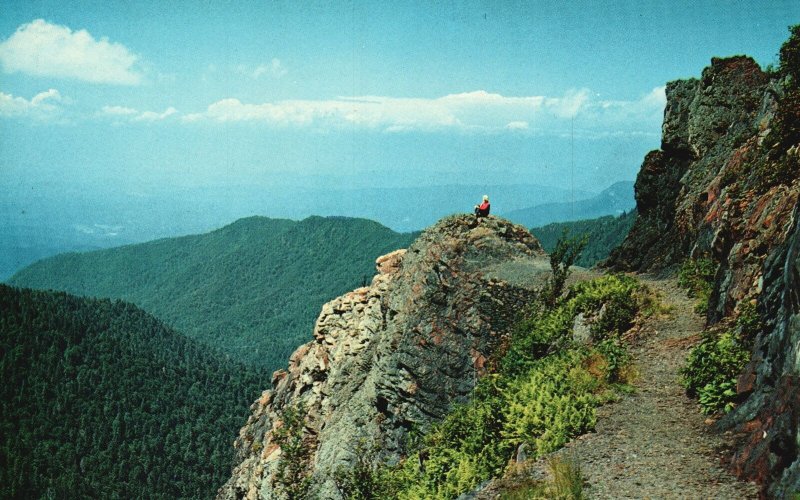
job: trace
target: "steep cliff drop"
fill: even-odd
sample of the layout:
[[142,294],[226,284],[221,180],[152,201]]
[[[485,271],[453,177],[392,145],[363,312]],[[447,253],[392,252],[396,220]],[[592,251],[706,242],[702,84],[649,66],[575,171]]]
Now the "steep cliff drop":
[[[406,250],[398,250],[377,260],[378,273],[369,287],[359,288],[326,304],[317,320],[312,341],[298,348],[289,361],[288,371],[278,370],[273,377],[273,384],[252,407],[252,414],[235,443],[238,463],[230,480],[219,490],[218,499],[284,497],[287,467],[291,466],[295,477],[309,477],[310,495],[323,498],[339,498],[332,476],[337,467],[349,465],[364,449],[379,449],[377,460],[397,461],[409,429],[423,428],[443,416],[454,402],[464,401],[508,332],[518,313],[532,299],[533,288],[550,268],[540,244],[526,229],[494,216],[478,221],[472,216],[449,216],[427,230]],[[299,408],[303,424],[297,427],[293,451],[281,449],[280,442],[286,442],[287,416]]]
[[647,154],[635,185],[639,217],[624,243],[613,252],[607,265],[618,270],[659,271],[675,267],[687,259],[708,259],[716,270],[708,309],[707,324],[732,324],[747,303],[756,303],[761,321],[754,339],[750,363],[738,380],[738,407],[719,422],[718,430],[736,430],[748,436],[736,444],[732,468],[742,478],[759,481],[766,495],[780,498],[800,490],[800,462],[798,458],[798,413],[800,409],[798,344],[800,340],[798,258],[798,196],[800,189],[800,88],[800,27],[793,27],[792,36],[781,49],[781,69],[765,74],[751,58],[741,56],[713,60],[701,78],[671,82],[668,86],[661,150]]

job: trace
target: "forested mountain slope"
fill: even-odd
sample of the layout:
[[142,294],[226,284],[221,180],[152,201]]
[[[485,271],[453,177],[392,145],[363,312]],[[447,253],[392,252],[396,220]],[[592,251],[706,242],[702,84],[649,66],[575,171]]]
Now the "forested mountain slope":
[[82,299],[63,293],[33,291],[0,286],[0,495],[4,498],[208,498],[229,474],[231,458],[230,445],[254,398],[266,381],[265,373],[235,362],[172,330],[134,305],[118,301]]
[[70,253],[43,260],[20,271],[9,282],[15,286],[60,290],[79,295],[122,299],[136,304],[194,339],[222,349],[234,358],[273,370],[283,366],[290,353],[305,341],[319,309],[324,302],[359,285],[374,273],[374,261],[377,256],[410,244],[411,235],[397,233],[373,221],[336,217],[312,217],[299,222],[252,216],[210,233],[176,238],[87,253]]
[[593,219],[554,223],[539,227],[532,228],[531,232],[538,238],[546,252],[552,252],[558,240],[563,236],[566,230],[569,237],[581,237],[585,235],[588,243],[576,261],[577,266],[591,267],[608,257],[611,251],[615,248],[624,240],[631,228],[636,218],[636,210],[618,216],[606,216]]

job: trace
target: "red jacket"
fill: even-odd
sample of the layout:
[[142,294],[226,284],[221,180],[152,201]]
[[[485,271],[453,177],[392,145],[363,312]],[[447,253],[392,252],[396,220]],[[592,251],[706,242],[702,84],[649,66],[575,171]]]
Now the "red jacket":
[[490,209],[490,204],[488,201],[484,201],[480,206],[479,204],[478,210],[480,215],[485,216],[489,215]]

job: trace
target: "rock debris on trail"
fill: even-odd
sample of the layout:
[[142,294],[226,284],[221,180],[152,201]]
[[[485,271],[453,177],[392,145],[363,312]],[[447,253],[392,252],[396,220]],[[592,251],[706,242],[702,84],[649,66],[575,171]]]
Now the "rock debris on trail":
[[[595,432],[580,437],[555,454],[573,457],[579,464],[585,479],[584,492],[588,498],[689,499],[730,499],[759,498],[757,485],[739,481],[723,468],[722,458],[728,454],[723,436],[715,434],[694,401],[687,397],[680,383],[679,371],[703,327],[703,319],[693,311],[694,303],[676,284],[674,279],[663,280],[641,277],[642,281],[659,294],[663,303],[672,308],[668,314],[649,318],[643,326],[643,330],[631,351],[640,374],[634,384],[635,392],[598,409],[598,421]],[[544,480],[546,476],[546,459],[535,464],[529,473]],[[478,498],[498,498],[498,487],[489,487]]]

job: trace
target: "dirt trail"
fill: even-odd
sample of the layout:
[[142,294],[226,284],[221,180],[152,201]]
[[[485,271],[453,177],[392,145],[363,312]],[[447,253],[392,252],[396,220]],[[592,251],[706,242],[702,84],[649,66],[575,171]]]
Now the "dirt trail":
[[738,481],[721,467],[720,459],[726,452],[723,438],[712,433],[695,403],[686,396],[679,382],[679,369],[683,366],[694,336],[703,330],[703,319],[693,311],[694,301],[686,297],[686,292],[678,288],[674,279],[664,280],[641,277],[644,282],[661,296],[661,300],[672,309],[669,314],[650,318],[644,326],[644,333],[631,351],[641,374],[635,384],[636,392],[616,403],[599,408],[597,431],[576,441],[563,451],[577,456],[588,483],[586,490],[588,498],[668,498],[714,499],[758,498],[756,485]]
[[[662,301],[672,309],[669,313],[648,319],[639,338],[631,350],[640,373],[635,385],[636,391],[617,402],[599,408],[596,431],[580,437],[556,453],[574,457],[580,465],[586,481],[584,491],[588,498],[617,499],[725,499],[758,498],[755,484],[741,482],[723,469],[720,460],[726,453],[724,437],[713,434],[695,402],[687,397],[679,381],[679,372],[696,337],[703,329],[703,319],[693,311],[694,303],[676,284],[674,279],[663,280],[640,276],[640,279],[660,295]],[[542,479],[547,476],[543,459],[528,474]],[[491,487],[477,498],[497,498],[497,493]]]

